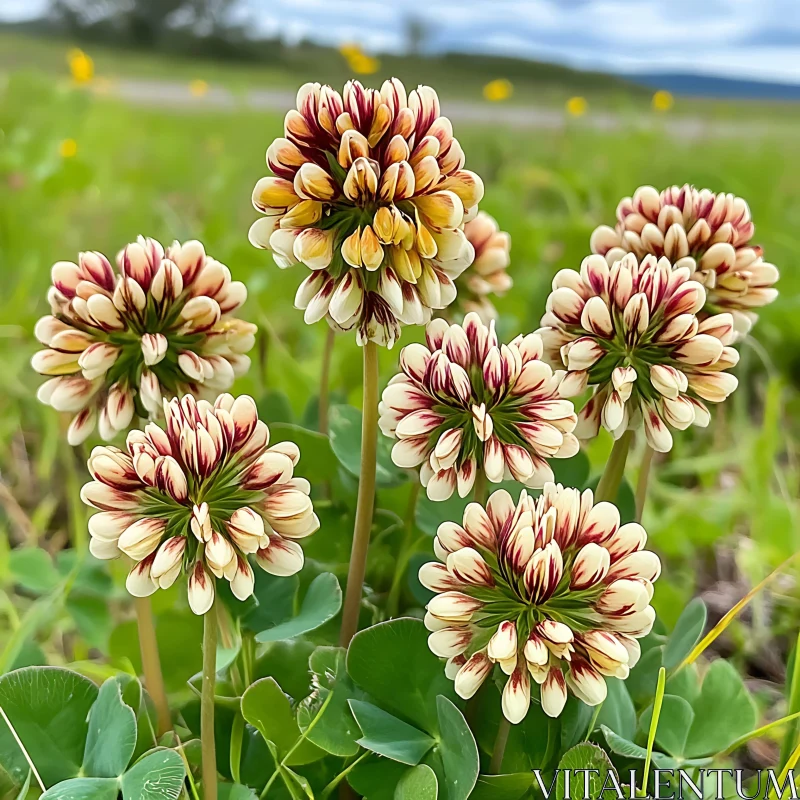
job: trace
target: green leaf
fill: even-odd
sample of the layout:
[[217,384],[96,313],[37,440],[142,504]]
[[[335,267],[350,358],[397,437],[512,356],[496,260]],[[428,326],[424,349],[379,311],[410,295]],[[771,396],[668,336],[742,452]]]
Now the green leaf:
[[437,695],[455,699],[453,684],[445,677],[442,663],[429,649],[427,643],[428,633],[420,619],[402,618],[377,624],[356,634],[349,647],[347,655],[347,670],[357,685],[367,692],[380,707],[389,710],[434,735],[438,732]]
[[534,780],[530,772],[495,775],[479,775],[475,788],[470,796],[470,800],[519,800],[533,785]]
[[181,793],[186,775],[184,763],[179,754],[173,750],[165,749],[156,749],[147,754],[125,773],[120,780],[123,800],[177,800]]
[[700,694],[693,706],[694,720],[689,731],[686,747],[686,755],[690,757],[706,756],[724,750],[734,741],[754,728],[757,720],[756,707],[739,674],[730,663],[719,658],[711,664],[703,679]]
[[108,650],[108,640],[113,627],[111,611],[108,605],[94,596],[78,594],[72,592],[65,601],[65,608],[74,621],[81,637],[91,646],[104,651]]
[[629,758],[645,760],[647,756],[647,752],[646,748],[640,746],[616,734],[604,725],[600,727],[612,752]]
[[314,644],[302,638],[298,638],[271,643],[267,646],[265,654],[257,659],[254,670],[253,680],[264,677],[272,677],[291,698],[306,698],[311,690],[310,674],[308,668],[310,658],[315,648]]
[[289,424],[293,422],[294,417],[291,405],[287,396],[282,392],[274,390],[267,390],[256,402],[259,418],[268,424],[271,432],[274,426],[278,424]]
[[238,783],[236,784],[219,784],[218,789],[218,796],[219,800],[258,800],[258,796],[254,790],[249,787]]
[[295,772],[287,767],[280,767],[280,771],[286,785],[289,790],[293,800],[314,800],[314,793],[307,778]]
[[155,710],[148,707],[148,701],[152,703],[146,695],[138,678],[125,674],[115,676],[122,688],[122,698],[124,703],[134,710],[136,718],[137,740],[132,759],[137,760],[145,753],[156,746]]
[[260,569],[255,571],[254,599],[258,602],[242,618],[242,625],[250,631],[257,632],[279,624],[290,618],[294,609],[295,599],[299,590],[299,579],[297,575],[289,576],[273,576]]
[[602,706],[598,719],[598,724],[604,724],[616,733],[627,739],[633,739],[636,732],[636,714],[633,703],[624,682],[617,678],[605,678],[608,690],[607,697]]
[[91,777],[114,778],[121,776],[127,767],[136,747],[137,731],[135,712],[123,701],[121,682],[115,678],[109,678],[101,687],[97,699],[89,712],[88,731],[84,755],[82,773]]
[[397,784],[394,794],[394,800],[437,800],[438,794],[438,781],[435,773],[428,765],[420,764],[407,771]]
[[109,573],[108,562],[99,560],[87,552],[79,552],[74,549],[59,550],[55,557],[56,567],[62,578],[67,578],[75,571],[74,581],[71,594],[89,594],[98,598],[107,599],[115,590],[114,583]]
[[302,731],[308,727],[332,691],[333,695],[324,713],[307,735],[307,739],[333,755],[348,757],[356,755],[359,749],[357,742],[361,732],[350,710],[348,699],[364,699],[364,694],[353,683],[346,671],[346,652],[343,648],[319,647],[310,655],[309,664],[316,692],[298,709],[298,723]]
[[347,781],[357,793],[363,796],[365,800],[394,800],[394,792],[399,782],[410,769],[407,765],[373,755],[356,765],[347,777]]
[[[569,747],[559,746],[560,738],[561,718],[553,719],[545,715],[539,703],[532,703],[526,716],[522,722],[512,726],[508,739],[501,768],[507,773],[522,772],[533,768],[546,769],[556,766],[558,754]],[[500,689],[494,681],[487,681],[470,703],[472,718],[478,722],[473,726],[480,750],[488,756],[492,753],[503,715]],[[571,695],[564,712],[568,714],[574,704],[584,705]],[[578,740],[583,739],[588,725],[588,719],[580,725],[581,731],[577,734]]]
[[0,674],[7,672],[16,665],[27,644],[42,627],[50,623],[57,615],[66,595],[68,580],[60,582],[56,590],[38,598],[30,605],[21,619],[19,625],[7,639],[0,658]]
[[330,439],[324,434],[295,425],[280,423],[270,425],[270,444],[286,441],[293,441],[300,448],[300,460],[295,469],[295,473],[308,479],[312,484],[327,481],[336,475],[338,465],[338,461],[332,449]]
[[48,791],[41,795],[40,800],[117,800],[119,789],[119,784],[117,778],[74,778],[62,782],[52,787]]
[[[329,417],[330,442],[334,453],[341,464],[350,474],[357,478],[360,474],[360,459],[362,414],[360,410],[348,405],[335,405],[330,408]],[[379,486],[387,487],[399,485],[409,479],[406,472],[394,465],[391,459],[392,440],[385,436],[379,434],[377,445],[377,460],[376,481]]]
[[593,715],[594,709],[569,693],[566,705],[560,717],[561,726],[560,737],[561,752],[566,751],[584,739]]
[[651,701],[655,693],[659,670],[662,666],[663,656],[663,646],[657,646],[643,653],[639,661],[631,671],[626,683],[626,687],[633,701],[640,706]]
[[26,800],[28,795],[33,776],[32,772],[29,771],[28,775],[24,783],[17,794],[14,800]]
[[666,693],[679,696],[685,699],[692,706],[700,695],[700,682],[696,664],[689,664],[666,679]]
[[[673,695],[665,694],[662,701],[662,706],[655,738],[656,743],[669,754],[677,758],[682,758],[685,754],[687,738],[695,716],[692,707],[684,698]],[[649,731],[653,708],[652,704],[643,712],[639,722],[639,728],[644,732]]]
[[[189,679],[202,670],[202,618],[187,611],[167,611],[156,614],[156,633],[160,658],[167,692],[178,692],[184,690]],[[110,636],[109,655],[115,659],[128,659],[139,675],[142,671],[141,657],[136,620],[131,620],[116,627]]]
[[590,471],[590,466],[589,459],[584,449],[582,449],[575,455],[567,459],[553,459],[550,463],[553,469],[555,482],[570,487],[582,487],[586,484]]
[[424,533],[431,537],[435,536],[440,525],[445,522],[452,521],[461,521],[466,507],[471,501],[471,497],[461,498],[455,492],[449,499],[437,502],[429,499],[423,491],[417,502],[415,513],[416,526]]
[[442,794],[449,800],[466,800],[476,783],[479,772],[479,757],[477,745],[468,725],[461,712],[447,697],[437,696],[437,702],[440,736],[437,747],[442,760],[444,779],[442,783]]
[[407,570],[407,585],[413,597],[420,607],[425,607],[436,594],[422,585],[419,579],[419,572],[422,566],[426,563],[432,562],[433,558],[427,553],[416,552],[412,554],[409,560]]
[[[563,800],[567,797],[574,796],[580,791],[580,796],[595,798],[603,797],[601,793],[609,772],[616,772],[613,765],[605,751],[596,745],[588,742],[583,742],[568,750],[562,757],[558,766],[558,776],[556,788],[556,800]],[[574,779],[577,774],[575,770],[587,770],[581,777],[585,782],[588,777],[588,793],[584,782],[580,787],[566,787],[566,774],[569,770],[570,777]],[[597,774],[588,770],[597,770]]]
[[357,742],[365,748],[398,762],[414,766],[419,762],[435,743],[430,736],[375,706],[364,701],[350,700],[349,704],[363,735]]
[[[647,752],[646,748],[640,746],[616,734],[605,726],[600,726],[610,749],[613,753],[629,758],[640,760],[645,760],[647,756]],[[660,752],[653,751],[652,756],[652,763],[659,768],[666,769],[676,768],[678,764],[676,760]],[[681,766],[691,765],[690,762],[683,762]]]
[[[623,477],[618,490],[617,497],[613,504],[619,508],[621,524],[625,524],[629,522],[635,521],[635,495],[631,486],[627,478]],[[598,475],[586,484],[586,488],[590,488],[595,492],[601,475]]]
[[[241,699],[241,713],[247,721],[258,729],[265,741],[274,743],[280,760],[284,758],[300,736],[300,731],[288,698],[273,678],[263,678],[252,684],[245,692]],[[300,765],[312,762],[324,756],[324,751],[306,739],[300,744],[287,761],[287,765]]]
[[699,640],[705,627],[707,616],[707,610],[702,598],[696,597],[684,608],[665,646],[663,657],[663,666],[669,671],[680,664]]
[[[47,787],[78,775],[83,758],[88,729],[87,716],[98,695],[96,684],[70,670],[53,667],[27,667],[0,677],[0,705],[5,711]],[[22,784],[29,770],[28,764],[4,721],[0,720],[0,762],[16,782]]]
[[13,581],[25,589],[36,594],[44,594],[55,589],[61,579],[59,574],[50,556],[46,550],[36,547],[26,547],[12,550],[9,555],[9,567]]
[[333,618],[339,612],[342,602],[342,593],[336,576],[332,573],[322,573],[315,578],[302,601],[299,613],[295,617],[273,627],[262,631],[256,635],[256,641],[263,643],[292,638],[320,627]]

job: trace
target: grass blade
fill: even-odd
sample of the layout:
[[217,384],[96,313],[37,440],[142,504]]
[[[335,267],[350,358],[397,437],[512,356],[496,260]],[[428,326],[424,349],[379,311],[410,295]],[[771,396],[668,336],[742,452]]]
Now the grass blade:
[[750,602],[753,598],[779,574],[787,568],[790,564],[800,553],[795,553],[787,559],[755,586],[723,616],[721,620],[705,635],[678,667],[676,672],[695,661],[727,628],[735,618]]
[[[748,742],[749,741],[761,737],[773,729],[794,721],[800,716],[800,711],[798,711],[766,724],[745,734],[737,739],[723,751],[716,755],[714,759],[719,759],[729,754]],[[793,724],[789,730],[793,731],[797,729]]]
[[666,675],[666,669],[662,666],[659,670],[657,685],[654,699],[652,716],[648,735],[647,750],[644,768],[642,788],[643,796],[647,794],[647,787],[652,757],[652,753],[659,720],[665,691]]
[[[797,716],[800,711],[800,634],[799,632],[794,654],[794,660],[789,695],[789,704],[788,709],[789,715]],[[792,724],[786,731],[781,749],[781,755],[780,764],[782,768],[787,763],[793,748],[798,741],[797,736],[798,731],[797,724]]]

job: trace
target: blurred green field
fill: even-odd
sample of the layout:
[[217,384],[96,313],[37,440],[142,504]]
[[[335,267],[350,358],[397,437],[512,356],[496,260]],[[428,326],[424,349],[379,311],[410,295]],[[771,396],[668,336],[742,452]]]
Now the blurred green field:
[[[64,79],[64,48],[47,43],[28,47],[17,37],[13,53],[1,45],[5,75],[0,84],[0,455],[0,527],[12,544],[38,540],[54,552],[72,537],[85,537],[85,521],[74,490],[83,480],[83,468],[63,441],[55,413],[35,401],[40,379],[29,368],[35,319],[45,313],[51,263],[75,258],[79,250],[96,249],[111,255],[140,233],[164,240],[198,238],[249,287],[250,297],[241,316],[259,324],[260,338],[252,372],[235,387],[259,398],[268,421],[294,421],[312,426],[325,326],[306,327],[292,303],[302,270],[279,271],[269,255],[249,246],[245,233],[256,215],[250,204],[251,187],[266,171],[264,152],[281,130],[282,114],[188,108],[173,111],[131,106],[73,87]],[[589,234],[598,223],[613,222],[616,202],[641,184],[666,185],[685,182],[745,196],[751,206],[759,243],[782,272],[780,300],[765,310],[739,366],[740,387],[710,430],[682,434],[668,459],[658,465],[644,522],[668,564],[654,601],[661,618],[669,628],[695,590],[723,590],[736,596],[738,581],[754,582],[800,546],[797,449],[800,372],[800,273],[795,267],[800,216],[800,143],[781,126],[719,138],[670,139],[657,120],[652,130],[599,131],[590,124],[605,92],[568,85],[549,98],[581,93],[593,98],[588,116],[557,130],[508,130],[499,125],[456,126],[469,166],[484,178],[487,193],[482,204],[512,236],[513,291],[499,302],[501,335],[508,337],[537,328],[553,273],[564,267],[577,267],[588,250]],[[733,648],[741,658],[759,658],[764,643],[795,629],[799,595],[790,584],[733,631]],[[287,73],[263,68],[220,67],[216,73],[191,62],[178,62],[171,78],[223,80],[234,86],[287,85]],[[353,336],[337,337],[331,388],[338,397],[358,405],[361,361]],[[164,75],[166,62],[97,51],[98,74]],[[781,121],[774,108],[693,102],[690,113],[724,116],[744,125],[759,115]],[[344,76],[341,64],[330,72],[296,71],[295,85],[309,77],[335,82]],[[589,450],[593,468],[599,471],[611,442],[601,436]],[[392,375],[397,349],[381,354],[383,383]],[[649,108],[649,94],[637,92],[619,101],[632,107]],[[0,585],[11,591],[6,557],[0,558]],[[437,85],[437,74],[404,74],[400,76]],[[64,140],[75,140],[75,155],[62,156]],[[420,331],[405,330],[400,345],[420,338]],[[454,75],[443,71],[443,86],[453,85]]]

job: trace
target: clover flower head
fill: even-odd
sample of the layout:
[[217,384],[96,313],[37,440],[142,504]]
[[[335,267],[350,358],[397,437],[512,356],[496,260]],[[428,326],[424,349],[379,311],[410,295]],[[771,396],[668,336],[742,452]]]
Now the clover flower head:
[[214,600],[214,577],[229,580],[233,594],[242,601],[253,593],[254,573],[247,556],[254,555],[257,564],[270,574],[287,577],[301,570],[305,558],[297,540],[312,534],[319,526],[309,495],[309,482],[292,474],[301,453],[292,441],[269,446],[269,427],[258,418],[255,402],[250,397],[222,394],[212,403],[187,396],[164,403],[165,419],[163,427],[152,422],[128,434],[125,451],[112,446],[96,447],[87,462],[94,479],[82,488],[83,502],[101,511],[89,519],[90,551],[99,559],[111,559],[123,554],[137,562],[127,578],[127,589],[135,596],[148,596],[160,588],[169,588],[182,573],[187,573],[189,604],[196,614],[205,614]]
[[540,686],[540,701],[545,714],[557,718],[565,706],[568,689],[587,705],[596,706],[606,698],[605,676],[625,679],[641,655],[637,639],[650,632],[656,615],[650,603],[660,568],[658,556],[644,549],[647,534],[639,523],[620,524],[618,508],[609,502],[594,503],[591,490],[581,491],[548,482],[536,500],[523,490],[516,504],[505,490],[494,491],[485,507],[475,502],[466,507],[462,525],[447,521],[439,527],[433,546],[439,562],[426,563],[419,571],[420,582],[436,594],[428,604],[425,622],[430,631],[429,646],[437,656],[448,659],[445,672],[455,683],[455,692],[464,699],[472,697],[497,665],[508,678],[502,693],[502,712],[511,723],[521,722],[531,703],[531,680]]
[[37,372],[52,377],[39,388],[38,399],[58,410],[75,414],[68,431],[70,445],[84,441],[96,427],[106,442],[130,427],[135,415],[145,418],[161,414],[162,398],[185,394],[214,396],[232,385],[236,376],[246,373],[251,360],[244,354],[253,347],[256,327],[231,316],[247,299],[245,284],[232,280],[228,268],[207,255],[200,241],[175,242],[165,250],[156,240],[141,237],[118,253],[116,270],[101,252],[80,252],[78,262],[57,262],[52,269],[52,285],[48,294],[52,314],[41,318],[34,329],[37,339],[48,348],[34,354],[31,365]]
[[456,488],[462,498],[470,492],[479,469],[494,483],[511,478],[538,489],[554,476],[547,459],[571,457],[580,447],[572,432],[578,420],[569,397],[576,382],[565,371],[555,371],[542,359],[543,343],[537,334],[516,337],[509,345],[499,343],[492,321],[486,326],[476,312],[470,312],[460,326],[435,318],[426,329],[427,347],[416,343],[404,347],[400,357],[401,372],[390,381],[381,398],[379,424],[383,433],[398,440],[392,451],[393,462],[402,468],[420,467],[420,480],[431,500],[447,500]]
[[617,438],[626,430],[643,424],[648,443],[655,451],[666,452],[673,446],[669,428],[683,430],[694,424],[705,428],[711,418],[705,402],[723,402],[736,389],[738,379],[727,371],[738,363],[738,353],[731,345],[735,338],[734,321],[730,312],[699,318],[698,313],[705,305],[706,291],[687,266],[673,267],[665,257],[645,256],[640,262],[634,254],[627,254],[610,266],[600,254],[587,257],[582,263],[580,272],[565,269],[556,274],[540,331],[548,358],[555,364],[565,366],[572,380],[594,387],[594,393],[580,413],[575,433],[581,440],[594,437],[601,424]]
[[267,153],[267,162],[274,176],[260,179],[251,198],[256,209],[266,215],[251,227],[249,237],[254,246],[272,250],[277,265],[284,268],[300,262],[312,270],[297,292],[295,303],[309,324],[325,317],[335,330],[356,330],[359,345],[369,340],[391,347],[400,334],[400,324],[426,324],[434,310],[446,308],[456,297],[455,278],[472,262],[474,251],[463,230],[464,223],[474,218],[484,188],[478,176],[464,168],[465,157],[447,117],[441,116],[438,96],[431,87],[421,86],[407,94],[399,79],[387,80],[380,90],[366,89],[357,80],[346,83],[343,95],[328,86],[309,83],[299,89],[296,108],[285,117],[285,137],[274,140]]
[[610,265],[627,253],[633,253],[640,259],[649,254],[668,258],[677,268],[688,267],[694,280],[702,284],[707,291],[703,314],[731,312],[738,336],[745,336],[757,319],[756,309],[772,302],[778,293],[774,286],[779,277],[777,267],[763,260],[763,249],[751,242],[755,230],[746,200],[729,193],[717,193],[687,185],[670,187],[659,193],[653,186],[642,186],[630,197],[624,198],[617,207],[615,228],[600,225],[591,236],[591,252],[603,255]]
[[491,300],[492,295],[501,296],[512,287],[513,282],[507,271],[510,261],[510,250],[511,242],[509,234],[500,230],[496,220],[486,212],[480,211],[474,219],[464,225],[464,232],[468,240],[473,245],[475,255],[472,263],[455,281],[458,292],[458,305],[466,312],[475,311],[485,323],[497,318],[497,312]]

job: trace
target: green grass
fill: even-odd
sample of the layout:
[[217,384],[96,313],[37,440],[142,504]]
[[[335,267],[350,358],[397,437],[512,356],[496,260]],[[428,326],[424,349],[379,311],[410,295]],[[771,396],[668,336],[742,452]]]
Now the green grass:
[[[249,246],[245,233],[256,215],[250,204],[251,187],[266,171],[263,153],[281,129],[281,113],[135,108],[73,89],[52,78],[61,71],[59,49],[48,44],[27,53],[39,68],[12,70],[0,98],[0,471],[21,512],[34,522],[29,535],[56,550],[68,540],[75,499],[61,478],[64,464],[83,481],[82,468],[64,445],[57,415],[37,403],[34,392],[41,381],[29,368],[35,320],[45,312],[50,265],[58,259],[74,259],[79,250],[96,249],[112,255],[140,232],[163,240],[198,238],[249,287],[250,297],[242,315],[260,325],[262,337],[252,373],[235,388],[265,399],[285,417],[300,421],[308,401],[315,396],[325,325],[305,326],[291,303],[304,269],[278,270],[270,256]],[[498,126],[457,128],[469,167],[482,175],[486,184],[485,207],[512,236],[514,291],[498,302],[503,337],[537,328],[552,277],[559,268],[576,267],[587,253],[589,232],[599,223],[613,221],[616,202],[641,184],[693,183],[742,195],[749,201],[766,256],[782,269],[781,298],[765,311],[738,369],[742,384],[709,431],[686,432],[655,480],[646,520],[656,547],[672,565],[667,579],[660,581],[655,603],[669,626],[698,585],[708,583],[700,564],[713,565],[713,548],[733,534],[750,536],[755,549],[740,551],[740,569],[755,579],[797,547],[797,389],[800,379],[800,273],[795,267],[800,219],[800,147],[779,130],[756,137],[672,140],[660,130],[601,132],[577,123],[561,131],[507,131]],[[236,79],[288,85],[286,73],[251,67],[219,67],[219,74],[182,62],[97,52],[99,72],[162,75],[168,62],[171,76]],[[336,348],[331,384],[338,396],[359,403],[360,355],[352,336],[340,336]],[[14,506],[6,502],[0,522],[14,544],[25,539]],[[610,442],[601,437],[589,450],[594,469],[600,469]],[[385,383],[395,369],[397,351],[381,352],[381,379]],[[775,622],[778,630],[791,626],[797,599],[784,597],[787,613]],[[61,159],[58,144],[69,137],[78,142],[77,156]],[[420,331],[406,330],[400,344],[420,338]],[[740,644],[747,653],[761,640],[753,636]],[[425,79],[437,86],[435,73]]]

